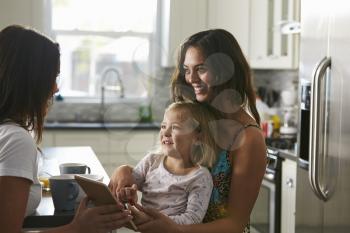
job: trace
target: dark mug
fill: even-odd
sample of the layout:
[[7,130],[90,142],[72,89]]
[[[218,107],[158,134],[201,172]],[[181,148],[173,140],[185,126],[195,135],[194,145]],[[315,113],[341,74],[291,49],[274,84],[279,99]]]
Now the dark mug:
[[50,188],[54,205],[55,209],[55,211],[71,211],[75,209],[75,206],[76,200],[79,194],[79,186],[77,182],[75,180],[73,175],[63,174],[65,175],[54,176],[50,177],[49,181],[50,185]]

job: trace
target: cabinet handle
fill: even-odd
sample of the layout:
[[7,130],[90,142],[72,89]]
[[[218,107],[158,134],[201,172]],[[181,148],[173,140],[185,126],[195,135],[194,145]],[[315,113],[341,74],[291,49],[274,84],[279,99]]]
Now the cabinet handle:
[[294,186],[294,182],[292,178],[289,178],[286,183],[286,184],[289,188],[293,188]]
[[278,24],[278,25],[280,28],[281,34],[284,35],[295,34],[299,34],[301,31],[301,26],[300,22],[294,21],[290,20],[292,21],[280,21]]

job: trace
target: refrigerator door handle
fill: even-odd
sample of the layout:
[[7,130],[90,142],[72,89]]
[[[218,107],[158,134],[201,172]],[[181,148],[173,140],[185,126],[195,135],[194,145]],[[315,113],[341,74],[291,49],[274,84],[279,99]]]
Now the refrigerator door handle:
[[309,153],[310,157],[309,166],[309,180],[313,191],[322,201],[327,201],[329,197],[328,192],[323,189],[320,181],[320,177],[323,173],[323,169],[325,164],[325,150],[320,153],[319,148],[319,142],[324,143],[324,140],[320,140],[320,131],[319,116],[321,109],[321,105],[320,100],[322,91],[322,82],[328,68],[331,67],[331,57],[324,57],[317,65],[313,73],[311,88],[311,98],[310,121],[310,142]]

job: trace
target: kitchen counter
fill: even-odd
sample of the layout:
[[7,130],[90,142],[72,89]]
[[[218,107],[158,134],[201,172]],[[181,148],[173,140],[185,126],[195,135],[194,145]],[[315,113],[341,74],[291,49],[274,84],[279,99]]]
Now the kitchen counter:
[[93,122],[47,122],[43,125],[45,129],[53,130],[58,129],[56,130],[69,129],[83,129],[81,130],[88,129],[88,130],[95,129],[126,129],[145,130],[149,129],[152,130],[157,129],[157,131],[160,127],[160,123],[151,122],[147,123],[141,122],[115,122],[111,123]]
[[[69,162],[81,162],[87,164],[91,169],[92,174],[95,174],[103,176],[103,182],[108,185],[109,181],[109,178],[93,150],[89,147],[50,147],[43,149],[43,153],[44,159],[47,159],[51,161],[55,161],[54,166],[49,168],[50,174],[55,175],[59,175],[59,170],[58,168],[59,164]],[[26,217],[23,224],[23,227],[28,229],[53,227],[63,225],[71,222],[74,216],[74,211],[59,212],[55,211],[51,195],[51,193],[47,192],[43,192],[42,200],[39,205],[35,214]]]
[[294,150],[278,149],[279,153],[279,156],[283,158],[288,159],[295,161],[299,160],[298,159],[298,157],[295,150]]
[[278,151],[278,156],[284,159],[290,159],[288,160],[298,161],[298,158],[295,150],[284,149],[280,149],[275,147],[268,146],[268,148],[273,150],[274,151]]
[[266,138],[265,141],[267,146],[274,151],[278,151],[279,153],[279,157],[280,157],[284,159],[289,159],[295,161],[299,160],[298,159],[295,147],[296,139],[294,138],[291,139],[287,138]]

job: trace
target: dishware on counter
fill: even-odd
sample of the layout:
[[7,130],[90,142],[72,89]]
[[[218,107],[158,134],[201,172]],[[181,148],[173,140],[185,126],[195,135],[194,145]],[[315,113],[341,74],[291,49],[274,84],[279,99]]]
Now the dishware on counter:
[[60,174],[90,174],[91,172],[91,171],[90,167],[85,164],[81,163],[64,163],[59,165]]
[[50,191],[49,179],[52,175],[56,175],[59,174],[59,170],[58,161],[57,159],[48,157],[42,152],[40,152],[40,154],[38,164],[38,177],[42,187],[43,192],[44,191]]
[[292,139],[296,138],[297,134],[297,118],[298,110],[296,102],[297,98],[296,99],[297,93],[295,87],[291,87],[281,92],[281,99],[283,119],[283,123],[280,129],[280,136],[284,138],[292,138]]
[[76,200],[79,194],[79,186],[75,180],[73,175],[63,174],[65,175],[51,176],[49,179],[51,193],[55,209],[55,211],[61,212],[64,211],[71,211],[75,209],[75,206]]
[[[74,174],[60,174],[62,175],[52,176],[49,179],[49,183],[52,197],[55,209],[55,211],[61,212],[64,211],[70,211],[74,210],[77,205],[86,195],[82,188],[79,186],[74,177]],[[81,176],[89,179],[97,181],[102,182],[104,177],[102,175],[90,174],[81,174]]]
[[42,170],[39,174],[39,180],[42,187],[43,192],[44,191],[48,191],[46,192],[50,191],[50,188],[49,179],[52,175],[50,173],[43,171]]

